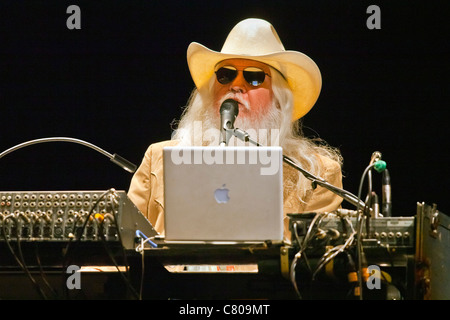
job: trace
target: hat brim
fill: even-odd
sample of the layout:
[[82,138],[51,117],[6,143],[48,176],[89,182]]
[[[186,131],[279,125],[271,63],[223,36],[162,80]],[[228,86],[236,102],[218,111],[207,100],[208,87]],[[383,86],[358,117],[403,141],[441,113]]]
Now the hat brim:
[[321,91],[322,81],[320,70],[314,61],[306,55],[300,52],[286,50],[257,56],[241,54],[231,54],[214,51],[198,43],[194,42],[189,45],[187,52],[187,60],[189,69],[193,80],[198,90],[202,90],[214,73],[215,66],[221,61],[234,58],[249,59],[265,63],[278,70],[284,76],[293,93],[294,103],[292,117],[293,122],[302,117],[309,112],[316,102]]

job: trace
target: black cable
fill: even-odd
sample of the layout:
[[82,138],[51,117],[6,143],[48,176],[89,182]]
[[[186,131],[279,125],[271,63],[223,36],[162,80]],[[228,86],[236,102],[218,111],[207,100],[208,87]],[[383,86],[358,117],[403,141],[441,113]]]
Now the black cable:
[[[298,234],[297,225],[298,224],[294,223],[293,228],[294,230],[294,234],[297,242],[300,248],[301,244],[301,242]],[[312,269],[310,265],[309,260],[306,255],[304,251],[302,255],[302,256],[309,271],[312,273]]]
[[40,274],[43,281],[46,286],[55,298],[59,296],[58,295],[57,293],[51,285],[48,280],[46,276],[40,259],[40,255],[38,247],[38,245],[35,241],[35,254],[36,262],[37,262]]
[[[362,263],[363,249],[361,241],[362,241],[361,236],[364,216],[366,216],[364,213],[367,207],[367,203],[365,203],[364,210],[360,212],[361,208],[358,202],[357,209],[357,228],[356,226],[357,234],[357,250],[358,270],[357,275],[358,273],[358,284],[360,288],[360,300],[363,300],[363,296],[362,271]],[[364,180],[367,174],[375,165],[374,163],[366,167],[361,177],[358,192],[358,199],[361,199],[362,192],[362,188],[364,183]]]
[[[133,294],[136,298],[139,298],[139,295],[134,288],[131,283],[128,277],[121,271],[119,266],[116,260],[106,244],[107,242],[103,235],[101,236],[100,236],[106,252],[119,273],[119,274]],[[125,266],[126,270],[128,270],[128,266]],[[125,273],[128,274],[128,272]]]
[[118,237],[121,248],[122,253],[124,261],[124,265],[126,266],[128,280],[130,278],[129,269],[126,252],[125,253],[125,248],[123,244],[123,241],[122,236],[120,231],[120,227],[118,221],[118,217],[116,216],[116,212],[113,207],[112,211],[113,213],[113,217],[115,225],[117,232]]
[[74,243],[79,243],[83,235],[90,218],[93,213],[94,210],[98,205],[103,198],[109,193],[113,191],[113,189],[109,189],[100,195],[96,202],[92,205],[90,210],[83,224],[81,229],[78,231],[77,229],[77,225],[79,217],[77,217],[74,221],[74,236],[75,240],[72,239],[74,238],[70,238],[66,246],[63,258],[63,269],[67,264],[67,260],[69,249],[74,240],[76,242]]
[[[356,231],[353,230],[348,237],[344,244],[338,245],[327,251],[320,259],[317,264],[316,270],[313,275],[313,280],[318,273],[321,269],[338,255],[348,249],[352,244]],[[348,223],[351,227],[351,222],[346,219],[345,219]]]
[[34,278],[28,268],[25,262],[25,259],[22,251],[21,244],[20,236],[18,233],[17,238],[17,247],[19,254],[20,259],[21,259],[24,271],[42,297],[46,300],[48,299],[47,295],[44,292],[41,287]]
[[[85,219],[84,223],[79,231],[77,229],[78,220],[80,217],[75,218],[74,223],[74,236],[70,238],[65,248],[62,263],[62,268],[63,278],[66,274],[65,270],[67,270],[68,265],[69,249],[75,244],[79,243],[84,233],[90,218],[93,213],[95,209],[107,194],[115,190],[113,189],[109,189],[102,193],[94,203],[93,203],[89,212]],[[63,282],[63,291],[66,292],[66,297],[68,297],[68,289],[66,283],[67,282]],[[94,218],[93,221],[97,221]]]
[[347,297],[351,296],[349,295],[355,296],[355,292],[356,288],[353,283],[356,282],[356,286],[358,281],[357,276],[356,277],[356,281],[352,281],[354,280],[354,274],[358,275],[357,274],[356,266],[354,260],[350,251],[346,250],[344,251],[347,257],[347,261],[348,273],[347,277],[350,287],[350,288],[347,294]]
[[116,216],[116,212],[113,205],[111,209],[113,221],[116,227],[117,232],[122,253],[123,254],[124,264],[126,272],[126,277],[121,270],[115,258],[109,248],[107,244],[106,238],[104,232],[103,226],[104,222],[104,218],[99,224],[100,231],[99,233],[106,252],[122,278],[134,296],[138,299],[140,299],[140,295],[136,291],[131,283],[129,273],[129,267],[127,261],[121,236],[119,227]]
[[[18,232],[17,235],[17,241],[19,257],[15,252],[11,245],[10,240],[7,235],[6,223],[7,219],[11,219],[15,224],[18,228],[18,224],[15,216],[11,213],[3,218],[2,229],[5,242],[9,250],[13,256],[15,260],[19,266],[26,275],[33,285],[33,286],[41,297],[46,300],[48,298],[43,291],[40,286],[35,280],[26,266],[24,262],[23,256],[20,243],[20,236]],[[17,228],[17,232],[20,231]]]
[[[116,211],[113,204],[111,206],[112,216],[117,232],[126,270],[126,277],[122,272],[117,262],[106,243],[107,242],[104,236],[103,227],[103,220],[97,224],[98,228],[97,230],[105,250],[109,258],[119,272],[120,276],[122,277],[134,296],[139,299],[139,295],[133,287],[130,281],[129,276],[129,269],[128,265],[121,235],[120,231],[120,227],[117,221],[116,215]],[[70,247],[73,242],[78,243],[80,242],[83,235],[91,217],[95,209],[102,200],[109,194],[113,194],[114,196],[115,189],[111,188],[100,195],[96,201],[92,206],[80,230],[77,230],[78,218],[74,220],[74,225],[75,241],[72,237],[69,241],[65,249],[63,269],[67,264],[68,253]],[[92,219],[93,223],[98,222],[97,219]],[[112,198],[110,202],[115,202]]]
[[299,242],[299,250],[294,257],[290,267],[290,279],[299,299],[303,299],[297,285],[296,280],[296,269],[298,261],[302,258],[303,258],[303,254],[307,247],[312,233],[312,230],[316,224],[318,219],[322,216],[320,215],[322,214],[316,213],[311,222],[301,244]]

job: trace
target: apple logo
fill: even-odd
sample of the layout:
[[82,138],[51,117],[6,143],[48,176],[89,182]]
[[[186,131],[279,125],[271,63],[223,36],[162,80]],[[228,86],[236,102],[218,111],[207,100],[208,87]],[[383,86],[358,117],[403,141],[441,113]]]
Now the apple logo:
[[229,189],[225,188],[225,183],[222,187],[215,190],[214,195],[216,202],[220,204],[221,203],[227,203],[230,199],[228,192],[229,194]]

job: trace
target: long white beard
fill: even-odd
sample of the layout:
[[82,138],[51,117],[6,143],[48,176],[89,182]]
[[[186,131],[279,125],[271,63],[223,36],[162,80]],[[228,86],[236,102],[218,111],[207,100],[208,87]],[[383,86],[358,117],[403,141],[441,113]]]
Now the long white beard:
[[[237,99],[243,102],[243,107],[250,111],[250,116],[243,117],[238,115],[234,124],[234,128],[238,128],[248,133],[251,139],[263,145],[281,145],[281,141],[286,130],[283,130],[283,121],[282,113],[275,102],[272,102],[269,108],[254,108],[257,110],[263,109],[270,110],[263,115],[256,113],[252,114],[252,107],[245,103],[244,99]],[[221,120],[218,111],[218,107],[214,106],[215,107],[203,108],[202,112],[195,112],[195,110],[188,110],[178,128],[175,138],[181,139],[183,144],[192,145],[219,145],[220,141],[220,126]],[[250,145],[232,136],[227,145]],[[220,99],[220,103],[229,98],[238,98],[239,94],[229,93]]]

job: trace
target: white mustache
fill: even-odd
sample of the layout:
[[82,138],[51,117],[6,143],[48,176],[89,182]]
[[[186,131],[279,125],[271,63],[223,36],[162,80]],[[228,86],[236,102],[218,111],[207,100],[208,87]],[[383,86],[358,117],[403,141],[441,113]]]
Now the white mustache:
[[244,99],[243,98],[241,93],[239,93],[227,92],[222,98],[220,102],[220,106],[225,100],[229,99],[233,99],[237,101],[240,104],[245,107],[245,109],[249,110],[251,109],[249,103]]

